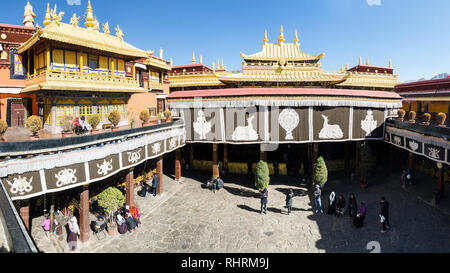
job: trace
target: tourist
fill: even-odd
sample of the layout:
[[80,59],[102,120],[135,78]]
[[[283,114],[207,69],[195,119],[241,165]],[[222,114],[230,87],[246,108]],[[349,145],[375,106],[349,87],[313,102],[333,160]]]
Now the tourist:
[[118,231],[120,234],[124,234],[126,233],[128,229],[126,221],[122,216],[123,215],[118,214],[117,216],[116,214],[116,222],[118,226]]
[[156,190],[158,186],[159,179],[158,174],[157,176],[155,172],[153,175],[152,184],[152,193],[155,198],[156,196]]
[[145,181],[143,181],[141,186],[141,190],[142,191],[138,192],[138,195],[142,197],[146,197],[148,185]]
[[292,189],[290,189],[286,197],[286,206],[288,210],[288,216],[291,213],[293,201],[294,193]]
[[[45,219],[42,224],[42,226],[45,232],[50,232],[51,224],[50,217],[48,213],[47,213],[44,215]],[[51,232],[56,233],[56,227],[58,224],[58,223],[55,218],[54,221],[55,229]]]
[[73,216],[69,221],[68,225],[69,227],[69,233],[67,238],[68,242],[69,248],[71,251],[75,251],[77,247],[77,242],[78,236],[80,233],[76,217]]
[[385,200],[385,197],[382,197],[380,203],[380,220],[382,224],[382,228],[381,232],[386,232],[386,227],[390,228],[389,227],[389,202]]
[[90,125],[86,122],[85,117],[86,116],[81,116],[81,120],[80,123],[82,130],[83,133],[87,133],[89,131]]
[[361,202],[359,207],[358,212],[355,217],[353,221],[354,226],[357,227],[361,227],[363,224],[365,218],[366,212],[366,207],[364,202]]
[[344,196],[342,194],[338,197],[337,204],[337,216],[339,217],[341,214],[343,217],[345,210],[346,202]]
[[268,191],[266,188],[260,193],[261,203],[261,212],[260,212],[262,215],[263,211],[266,215],[267,211],[268,195]]
[[218,183],[218,178],[213,178],[212,186],[212,190],[214,194],[215,193],[217,189]]
[[133,218],[131,214],[132,213],[128,213],[127,218],[126,216],[126,221],[127,227],[129,232],[135,231],[136,227],[136,223]]
[[331,192],[330,196],[329,197],[329,202],[328,209],[327,213],[331,215],[336,213],[336,207],[335,196],[335,192]]
[[73,130],[75,133],[75,134],[79,135],[83,133],[83,130],[78,117],[76,117],[73,123]]
[[141,225],[140,216],[140,214],[136,206],[131,206],[130,208],[130,212],[134,220],[138,227],[142,226]]
[[315,189],[314,194],[316,208],[316,212],[317,214],[320,209],[321,214],[322,213],[323,213],[321,202],[321,193],[320,186],[318,185],[316,185],[316,191]]
[[356,216],[358,208],[357,207],[357,203],[356,198],[354,193],[351,193],[349,197],[348,210],[349,217],[354,218]]

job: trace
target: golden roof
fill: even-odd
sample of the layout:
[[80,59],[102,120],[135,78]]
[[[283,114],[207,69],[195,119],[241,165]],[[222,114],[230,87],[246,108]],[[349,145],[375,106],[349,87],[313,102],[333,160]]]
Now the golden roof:
[[241,57],[247,60],[275,61],[282,59],[289,61],[300,61],[315,60],[319,60],[325,56],[322,54],[317,56],[308,54],[300,51],[298,44],[290,43],[263,43],[263,51],[250,55],[248,55],[241,53]]
[[46,39],[60,42],[94,49],[117,54],[125,56],[141,58],[142,57],[147,57],[146,52],[130,45],[119,38],[115,36],[109,35],[93,30],[83,28],[64,23],[59,23],[51,22],[44,28],[36,28],[36,33],[26,42],[21,45],[18,49],[18,53],[21,54],[29,49],[41,39]]
[[310,81],[319,82],[340,82],[345,80],[346,76],[345,74],[328,74],[316,73],[312,74],[308,73],[275,73],[265,73],[250,75],[244,73],[240,73],[227,75],[217,75],[219,80],[225,82],[232,82],[236,81],[243,82],[312,82]]

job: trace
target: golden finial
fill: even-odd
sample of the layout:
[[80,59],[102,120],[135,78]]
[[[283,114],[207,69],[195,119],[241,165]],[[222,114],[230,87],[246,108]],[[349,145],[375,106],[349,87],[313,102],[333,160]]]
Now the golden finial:
[[103,31],[106,35],[110,35],[110,33],[109,22],[106,22],[103,26]]
[[124,35],[122,31],[117,24],[117,27],[115,29],[116,35],[119,39],[123,41],[123,37]]
[[366,65],[370,65],[369,61],[369,57],[367,55]]
[[171,57],[170,62],[170,66],[173,66],[173,59]]
[[34,27],[34,19],[36,16],[36,15],[33,11],[33,9],[29,1],[28,1],[26,6],[25,7],[23,24],[27,27]]
[[160,48],[159,53],[159,58],[163,59],[163,50],[164,49]]
[[280,31],[280,35],[278,39],[278,42],[281,43],[285,41],[283,31],[283,27],[281,24]]
[[343,72],[344,70],[343,64],[341,64],[341,71],[339,72]]
[[196,62],[195,56],[195,52],[193,50],[192,59],[193,60],[191,60],[193,64]]
[[212,62],[212,69],[215,70],[215,64],[216,63]]
[[264,39],[263,40],[263,44],[266,44],[268,41],[267,34],[267,30],[265,30]]
[[87,13],[85,21],[85,24],[84,24],[87,29],[93,29],[95,26],[95,20],[93,15],[93,11],[90,0],[88,2]]
[[55,6],[53,10],[51,10],[51,15],[52,19],[55,23],[59,25],[62,19],[62,17],[64,14],[64,12],[59,12],[61,13],[57,14],[57,6],[55,3]]
[[345,65],[345,69],[347,72],[348,68],[348,64]]
[[47,8],[45,16],[44,21],[43,20],[44,27],[51,23],[51,18],[50,11],[49,2],[47,5]]
[[99,22],[95,16],[95,18],[93,30],[98,31],[100,31],[100,26]]
[[220,62],[221,61],[217,60],[217,68],[219,71],[220,67]]
[[199,63],[202,64],[202,55],[200,55],[199,59]]
[[295,30],[295,35],[294,42],[297,46],[299,43],[298,34],[297,30]]
[[391,59],[389,61],[389,68],[392,68]]
[[359,65],[363,64],[362,63],[362,60],[360,55],[359,60]]
[[75,12],[70,20],[71,25],[75,27],[78,26],[80,17],[77,17]]
[[221,65],[221,70],[225,69],[224,68],[223,60],[222,58]]

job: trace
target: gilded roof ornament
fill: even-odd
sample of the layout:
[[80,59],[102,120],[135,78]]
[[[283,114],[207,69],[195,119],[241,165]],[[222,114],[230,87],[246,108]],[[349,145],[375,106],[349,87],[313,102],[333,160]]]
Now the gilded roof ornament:
[[85,21],[85,24],[84,24],[87,29],[93,29],[95,26],[95,22],[96,20],[94,18],[93,11],[90,0],[88,2],[87,13]]
[[110,33],[109,22],[106,22],[103,26],[103,31],[106,35],[110,35]]
[[47,5],[47,8],[45,16],[44,21],[43,20],[44,27],[51,23],[51,18],[50,11],[49,2]]
[[367,55],[366,65],[370,65],[369,61],[369,57]]
[[298,47],[299,43],[298,34],[297,30],[295,30],[295,35],[294,42]]
[[33,27],[34,25],[34,19],[36,16],[36,15],[33,11],[33,9],[29,1],[28,1],[26,6],[25,7],[24,17],[23,24],[27,27]]
[[283,32],[283,27],[281,24],[280,31],[280,35],[278,39],[278,42],[281,43],[285,41],[284,35]]
[[359,60],[359,65],[363,64],[362,63],[362,60],[360,55]]
[[192,58],[191,62],[192,62],[193,65],[196,61],[195,57],[195,53],[193,50]]
[[159,51],[159,58],[163,59],[163,51],[162,46]]
[[392,68],[391,60],[389,60],[389,68]]
[[267,30],[265,30],[264,39],[263,40],[263,44],[267,44],[268,40],[267,35]]
[[200,55],[199,59],[199,63],[202,64],[202,55]]
[[116,28],[115,27],[116,37],[117,37],[121,40],[123,41],[123,37],[124,35],[122,31],[119,27],[118,24]]
[[71,25],[75,27],[77,27],[78,26],[80,17],[77,17],[76,14],[75,12],[70,20]]
[[55,8],[51,10],[51,15],[53,22],[55,22],[58,26],[62,20],[62,18],[64,14],[64,12],[59,12],[59,14],[57,14],[57,6],[55,3]]
[[93,30],[98,31],[100,31],[100,26],[99,22],[95,16],[95,18]]

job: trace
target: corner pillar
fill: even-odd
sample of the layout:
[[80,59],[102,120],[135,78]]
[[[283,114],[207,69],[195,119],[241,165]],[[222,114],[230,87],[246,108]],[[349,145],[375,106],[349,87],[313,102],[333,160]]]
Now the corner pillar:
[[126,205],[131,206],[129,207],[134,206],[134,168],[131,168],[128,173],[126,179]]
[[88,241],[90,236],[89,217],[89,184],[83,186],[82,191],[80,194],[80,201],[79,205],[80,213],[80,239],[83,243],[84,242]]
[[215,178],[219,177],[218,159],[217,150],[217,144],[213,144],[213,150],[212,167],[212,174],[213,178]]
[[159,195],[163,193],[163,157],[159,157],[156,166],[157,167],[158,185],[156,191],[157,194]]
[[175,180],[179,181],[181,178],[181,150],[180,148],[176,150],[175,168]]
[[30,223],[29,219],[29,215],[30,205],[28,200],[23,203],[25,203],[20,209],[20,215],[25,226],[28,231],[29,231]]

